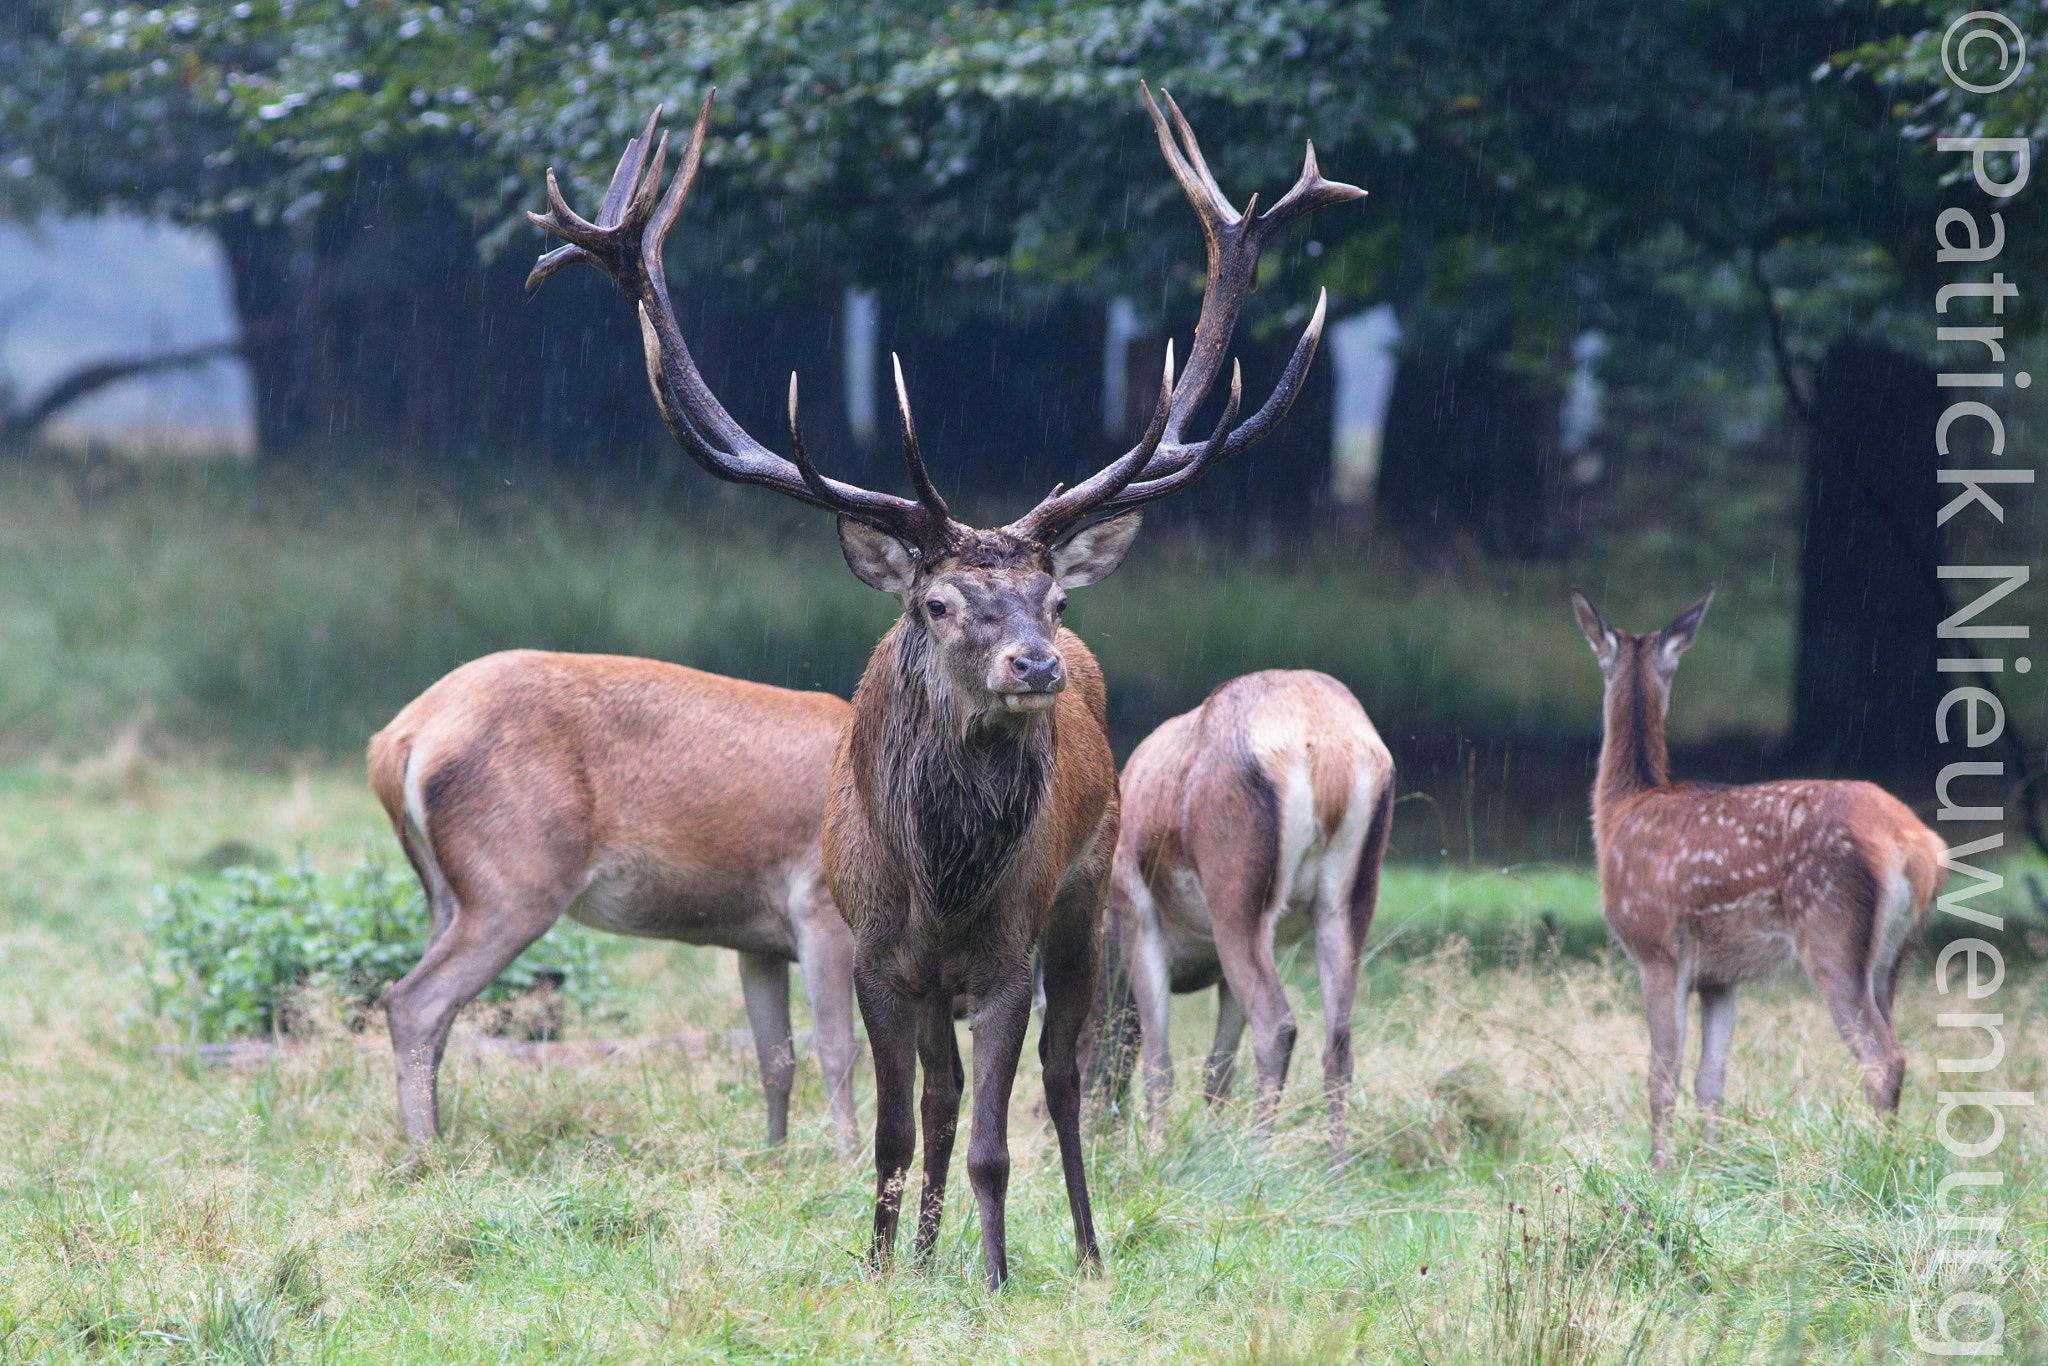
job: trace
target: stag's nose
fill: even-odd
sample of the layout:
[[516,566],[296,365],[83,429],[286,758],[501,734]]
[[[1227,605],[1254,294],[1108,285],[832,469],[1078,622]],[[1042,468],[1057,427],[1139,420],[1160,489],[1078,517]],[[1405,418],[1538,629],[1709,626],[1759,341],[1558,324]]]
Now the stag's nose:
[[1060,686],[1063,676],[1063,664],[1058,655],[1046,650],[1033,650],[1017,654],[1010,659],[1009,666],[1012,675],[1028,692],[1052,692]]

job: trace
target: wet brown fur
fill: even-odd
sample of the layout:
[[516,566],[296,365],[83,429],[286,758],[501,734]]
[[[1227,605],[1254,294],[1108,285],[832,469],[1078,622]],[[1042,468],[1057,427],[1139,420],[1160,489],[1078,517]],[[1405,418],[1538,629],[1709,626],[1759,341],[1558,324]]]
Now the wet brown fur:
[[[1199,990],[1220,978],[1218,1030],[1205,1085],[1213,1101],[1230,1089],[1241,1030],[1249,1019],[1257,1068],[1255,1130],[1268,1132],[1297,1033],[1274,963],[1274,947],[1313,934],[1325,1009],[1324,1069],[1332,1161],[1341,1161],[1352,1066],[1350,1015],[1391,821],[1395,774],[1391,755],[1354,696],[1332,677],[1312,671],[1265,671],[1223,683],[1198,709],[1166,721],[1135,749],[1122,775],[1123,816],[1108,904],[1116,955],[1103,971],[1129,986],[1102,992],[1107,1007],[1139,1014],[1150,1110],[1156,1133],[1173,1083],[1167,1030],[1169,993]],[[1104,1080],[1120,1092],[1132,1063],[1126,1045]],[[1105,1021],[1106,1037],[1128,1036],[1118,1022]]]
[[824,886],[820,832],[832,759],[852,708],[831,694],[784,690],[645,659],[518,650],[488,656],[454,670],[410,704],[369,744],[369,778],[428,894],[432,923],[428,953],[386,996],[407,1130],[420,1139],[439,1133],[435,1076],[452,1016],[564,913],[605,931],[737,949],[769,1101],[771,1140],[783,1137],[793,1066],[788,1020],[787,963],[803,967],[841,1147],[852,1145],[851,939]]
[[[917,572],[905,615],[878,644],[853,698],[854,717],[840,744],[824,825],[825,873],[856,941],[856,986],[877,1069],[875,1256],[889,1259],[915,1137],[909,1109],[914,1063],[922,1066],[925,1181],[919,1204],[916,1253],[927,1257],[937,1235],[964,1079],[952,1022],[957,1001],[974,1016],[976,1102],[967,1166],[980,1209],[985,1270],[991,1286],[1006,1279],[1007,1112],[1016,1064],[1031,1009],[1034,946],[1039,956],[1047,1008],[1039,1039],[1048,1110],[1058,1132],[1078,1251],[1085,1263],[1099,1259],[1080,1152],[1078,1038],[1088,1014],[1117,818],[1116,774],[1106,731],[1106,699],[1100,668],[1078,636],[1036,615],[1055,589],[1048,551],[1013,537],[958,528],[966,544]],[[1062,662],[1064,685],[1045,712],[1007,713],[991,693],[963,683],[961,669],[1018,649],[1018,641],[1042,641]],[[983,623],[982,641],[939,642],[923,605],[941,582],[961,596],[954,613]]]
[[1574,595],[1582,630],[1600,658],[1605,682],[1603,745],[1592,804],[1603,913],[1641,973],[1654,1047],[1650,1083],[1653,1162],[1667,1162],[1666,1119],[1676,1094],[1689,994],[1700,995],[1703,1041],[1695,1091],[1712,1124],[1720,1106],[1737,985],[1798,958],[1864,1073],[1864,1089],[1873,1106],[1892,1112],[1898,1103],[1905,1062],[1890,1025],[1893,993],[1904,954],[1944,877],[1943,843],[1896,798],[1867,781],[1786,780],[1733,787],[1670,781],[1664,731],[1671,675],[1712,594],[1662,631],[1641,636],[1609,626],[1582,596]]

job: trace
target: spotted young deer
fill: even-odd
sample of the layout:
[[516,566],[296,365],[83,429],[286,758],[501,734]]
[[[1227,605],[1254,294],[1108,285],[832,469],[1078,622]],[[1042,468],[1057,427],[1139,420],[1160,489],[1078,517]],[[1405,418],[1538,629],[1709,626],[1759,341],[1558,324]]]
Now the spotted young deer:
[[1141,506],[1185,487],[1274,428],[1299,392],[1325,316],[1320,302],[1271,399],[1240,425],[1241,380],[1234,369],[1221,421],[1206,441],[1185,442],[1183,430],[1215,385],[1265,241],[1309,210],[1363,194],[1320,177],[1311,148],[1297,184],[1265,214],[1235,211],[1209,174],[1188,124],[1168,98],[1171,125],[1146,91],[1145,101],[1169,167],[1197,210],[1208,240],[1207,286],[1186,373],[1174,385],[1170,350],[1158,404],[1139,443],[1107,467],[1001,529],[977,530],[952,519],[922,460],[899,365],[895,384],[912,500],[825,479],[807,456],[791,377],[789,461],[749,437],[710,393],[684,344],[661,269],[661,249],[698,168],[711,105],[707,96],[675,180],[657,206],[666,140],[654,145],[657,114],[625,152],[593,224],[572,213],[549,176],[550,211],[533,220],[568,243],[537,262],[530,284],[578,260],[600,266],[637,307],[654,395],[675,438],[708,472],[836,512],[843,555],[859,579],[898,598],[904,613],[875,649],[853,700],[854,715],[835,762],[824,827],[825,874],[856,941],[855,986],[877,1071],[876,1196],[872,1251],[877,1266],[890,1260],[915,1137],[911,1087],[922,1064],[925,1175],[914,1247],[927,1257],[937,1237],[964,1079],[952,1017],[956,997],[972,1012],[975,1104],[967,1167],[979,1208],[984,1272],[992,1288],[1006,1280],[1007,1110],[1033,1000],[1033,945],[1042,963],[1046,1011],[1039,1042],[1048,1111],[1057,1134],[1078,1252],[1084,1264],[1100,1261],[1080,1150],[1077,1039],[1091,1006],[1103,903],[1117,829],[1116,781],[1101,673],[1084,644],[1060,624],[1068,590],[1099,582],[1118,566],[1140,528]]
[[735,948],[768,1107],[769,1140],[783,1141],[795,1071],[789,1015],[788,963],[795,960],[803,975],[838,1144],[845,1153],[855,1144],[852,940],[824,885],[820,832],[832,760],[852,708],[831,694],[784,690],[645,659],[518,650],[483,657],[449,673],[401,711],[369,744],[369,777],[428,896],[431,935],[424,958],[384,997],[397,1064],[400,1110],[409,1136],[424,1141],[440,1133],[436,1077],[453,1016],[563,914],[607,932]]
[[[1254,1131],[1269,1133],[1297,1032],[1275,965],[1274,948],[1312,934],[1325,1016],[1324,1074],[1332,1162],[1341,1161],[1353,1065],[1350,1018],[1363,948],[1374,910],[1394,801],[1394,766],[1388,750],[1355,697],[1338,680],[1314,671],[1265,671],[1223,683],[1196,709],[1162,723],[1128,758],[1121,780],[1122,816],[1109,896],[1108,1008],[1138,1015],[1152,1127],[1159,1131],[1173,1083],[1168,1031],[1170,994],[1218,986],[1218,1019],[1204,1087],[1213,1101],[1230,1090],[1243,1026],[1250,1021],[1257,1068]],[[1107,1060],[1109,1086],[1121,1091],[1132,1064],[1127,1046]],[[1123,1031],[1109,1018],[1102,1027],[1106,1046]]]
[[1944,878],[1943,843],[1896,798],[1867,781],[1792,780],[1730,786],[1670,781],[1664,734],[1671,679],[1712,598],[1712,590],[1661,631],[1642,636],[1612,627],[1575,588],[1573,608],[1605,679],[1603,742],[1592,806],[1603,914],[1640,972],[1653,1046],[1649,1082],[1653,1165],[1668,1162],[1666,1119],[1677,1093],[1689,994],[1700,996],[1702,1039],[1695,1094],[1714,1127],[1721,1102],[1738,985],[1798,958],[1863,1072],[1864,1093],[1878,1110],[1896,1111],[1905,1065],[1890,1023],[1895,986],[1907,943]]

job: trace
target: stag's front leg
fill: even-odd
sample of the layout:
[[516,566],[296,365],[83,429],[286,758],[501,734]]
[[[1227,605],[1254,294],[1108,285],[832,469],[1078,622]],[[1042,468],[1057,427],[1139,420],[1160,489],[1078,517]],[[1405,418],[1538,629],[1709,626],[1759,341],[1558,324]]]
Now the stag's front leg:
[[967,1166],[980,1214],[985,1272],[990,1289],[999,1289],[1007,1279],[1005,1210],[1010,1161],[1007,1140],[1008,1108],[1032,1005],[1032,983],[1029,963],[1022,961],[986,996],[974,1017],[974,1111]]
[[873,1056],[876,1075],[877,1114],[875,1136],[876,1196],[871,1259],[877,1270],[886,1269],[892,1261],[901,1201],[916,1140],[912,1099],[916,1045],[916,1005],[860,970],[856,963],[856,989]]
[[918,1011],[918,1052],[923,1075],[922,1122],[925,1154],[924,1181],[914,1246],[915,1256],[920,1263],[930,1260],[940,1229],[950,1160],[956,1135],[964,1075],[951,1008],[951,992],[942,990],[927,998]]

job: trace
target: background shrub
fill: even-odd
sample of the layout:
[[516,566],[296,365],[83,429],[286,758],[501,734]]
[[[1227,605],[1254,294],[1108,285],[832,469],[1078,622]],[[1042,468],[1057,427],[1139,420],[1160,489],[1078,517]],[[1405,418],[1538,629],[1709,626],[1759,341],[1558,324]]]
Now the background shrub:
[[[414,966],[425,951],[429,921],[423,893],[413,879],[367,857],[344,878],[323,880],[307,866],[270,873],[252,866],[230,867],[214,878],[188,878],[155,890],[147,928],[154,952],[145,969],[149,1009],[198,1042],[287,1032],[292,1000],[308,988],[340,999],[349,1026],[357,1028],[385,990]],[[594,936],[578,927],[558,925],[528,949],[478,998],[500,1003],[550,988],[583,1014],[599,1003],[610,985],[599,965]]]

